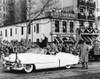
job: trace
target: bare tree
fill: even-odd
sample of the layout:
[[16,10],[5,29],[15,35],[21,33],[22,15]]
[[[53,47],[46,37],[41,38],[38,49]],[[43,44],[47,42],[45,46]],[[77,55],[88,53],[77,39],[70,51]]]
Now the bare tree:
[[[29,20],[27,24],[27,29],[26,36],[26,40],[28,43],[28,37],[29,29],[30,27],[32,22],[36,19],[47,9],[51,7],[56,4],[59,0],[38,0],[40,2],[37,3],[35,2],[36,0],[35,1],[29,0],[28,0],[29,2],[29,9],[27,10],[29,15]],[[33,5],[35,6],[32,6]]]
[[5,19],[4,25],[13,24],[14,22],[14,0],[8,0],[7,5],[7,11],[8,13]]
[[[21,14],[24,16],[26,16],[28,21],[29,22],[26,22],[27,29],[26,32],[26,41],[28,42],[29,29],[33,21],[38,18],[41,14],[43,14],[44,11],[48,9],[54,8],[58,8],[56,6],[59,1],[60,0],[26,0],[26,8],[25,6],[23,3],[21,6],[23,6],[24,5],[24,9],[22,10],[22,13],[21,12],[20,14],[21,10],[18,10],[19,8],[18,9],[19,5],[16,9],[15,7],[17,6],[14,5],[12,0],[8,0],[11,1],[9,5],[11,10],[8,12],[12,13],[11,11],[13,11],[13,14],[14,15],[14,12],[18,15],[15,15],[17,19],[18,18],[19,19]],[[23,20],[24,23],[26,20],[25,18],[21,18],[21,22]],[[20,1],[24,1],[25,4],[25,0],[18,0]],[[15,20],[15,19],[14,17],[11,21]],[[11,19],[11,15],[12,15],[11,13],[10,17]],[[19,1],[18,5],[20,3]],[[16,10],[14,11],[12,10]],[[25,13],[25,9],[26,11]],[[24,10],[24,11],[24,13],[23,11]]]

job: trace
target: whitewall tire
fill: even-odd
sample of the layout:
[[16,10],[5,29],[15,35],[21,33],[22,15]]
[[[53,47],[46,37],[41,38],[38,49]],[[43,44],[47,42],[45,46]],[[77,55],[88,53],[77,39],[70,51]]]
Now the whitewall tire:
[[71,68],[71,65],[66,65],[66,67],[67,69]]
[[24,65],[24,70],[27,74],[28,73],[32,72],[33,68],[33,65],[29,64],[25,64],[27,65]]

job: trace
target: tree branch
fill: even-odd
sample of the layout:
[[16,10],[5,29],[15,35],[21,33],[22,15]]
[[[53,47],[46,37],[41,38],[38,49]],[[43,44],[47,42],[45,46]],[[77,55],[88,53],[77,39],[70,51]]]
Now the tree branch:
[[28,25],[29,27],[30,23],[32,23],[34,20],[35,19],[39,16],[40,16],[40,15],[45,9],[45,8],[50,1],[51,0],[48,0],[43,7],[40,12],[38,12],[36,16],[31,20],[30,20]]

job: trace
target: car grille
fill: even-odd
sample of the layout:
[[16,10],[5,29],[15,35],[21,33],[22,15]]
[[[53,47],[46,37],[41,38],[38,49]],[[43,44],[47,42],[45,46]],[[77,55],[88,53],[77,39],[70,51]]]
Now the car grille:
[[7,61],[6,62],[7,67],[8,66],[13,66],[11,65],[15,62]]

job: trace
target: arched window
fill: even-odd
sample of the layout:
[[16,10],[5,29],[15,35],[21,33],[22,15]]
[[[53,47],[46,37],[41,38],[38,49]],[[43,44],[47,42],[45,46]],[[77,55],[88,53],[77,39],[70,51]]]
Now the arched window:
[[72,22],[70,22],[70,33],[73,33],[74,31],[74,23]]
[[66,21],[63,21],[62,26],[63,24],[63,32],[67,32],[67,25]]
[[59,32],[59,21],[55,21],[55,32]]

